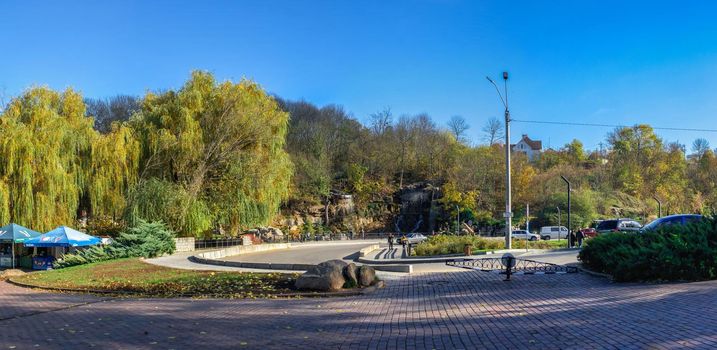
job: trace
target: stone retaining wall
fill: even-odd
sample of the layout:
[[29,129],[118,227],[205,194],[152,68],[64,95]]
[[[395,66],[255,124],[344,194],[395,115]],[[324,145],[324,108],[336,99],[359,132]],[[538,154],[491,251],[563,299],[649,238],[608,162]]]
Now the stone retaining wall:
[[362,257],[364,257],[371,253],[372,251],[377,250],[380,248],[379,244],[374,244],[360,250],[359,252],[359,256]]
[[256,252],[266,251],[280,249],[287,249],[292,247],[291,243],[276,243],[272,244],[246,245],[236,246],[197,254],[195,257],[205,259],[220,259],[229,256],[239,255]]
[[198,263],[212,265],[245,268],[265,269],[286,270],[304,271],[314,266],[310,264],[295,264],[263,263],[257,263],[234,261],[217,260],[229,256],[241,255],[243,254],[257,252],[291,248],[291,243],[276,243],[274,244],[267,244],[231,247],[219,250],[206,252],[197,254],[189,258],[189,260]]

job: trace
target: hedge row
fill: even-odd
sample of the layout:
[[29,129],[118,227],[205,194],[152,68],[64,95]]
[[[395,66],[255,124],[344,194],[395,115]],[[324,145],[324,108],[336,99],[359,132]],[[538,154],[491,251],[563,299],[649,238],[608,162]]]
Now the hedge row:
[[717,220],[710,218],[697,223],[686,225],[671,225],[656,230],[638,233],[613,233],[602,235],[587,241],[578,258],[588,269],[609,274],[617,281],[687,281],[708,280],[717,278]]

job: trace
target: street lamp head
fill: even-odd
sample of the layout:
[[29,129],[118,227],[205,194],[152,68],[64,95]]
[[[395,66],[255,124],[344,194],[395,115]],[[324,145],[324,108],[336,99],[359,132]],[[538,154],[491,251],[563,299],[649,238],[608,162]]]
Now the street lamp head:
[[503,79],[506,80],[508,79],[508,72],[503,72]]
[[486,79],[490,82],[494,84],[496,84],[494,82],[490,77],[486,76]]

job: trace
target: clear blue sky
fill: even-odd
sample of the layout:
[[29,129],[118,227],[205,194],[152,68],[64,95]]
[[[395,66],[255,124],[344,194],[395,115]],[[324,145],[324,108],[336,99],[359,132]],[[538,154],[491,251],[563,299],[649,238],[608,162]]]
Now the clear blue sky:
[[[705,1],[446,1],[295,1],[114,1],[39,2],[41,1],[0,1],[0,91],[7,99],[38,83],[58,89],[71,86],[90,97],[105,97],[120,93],[141,95],[148,90],[179,87],[193,69],[210,70],[220,79],[253,78],[269,91],[290,99],[303,99],[320,105],[334,103],[342,105],[363,122],[373,112],[389,105],[395,114],[427,112],[441,125],[452,115],[463,115],[472,126],[469,136],[477,141],[481,127],[490,116],[501,116],[501,105],[485,76],[499,77],[502,70],[511,72],[510,97],[514,118],[620,124],[649,123],[653,125],[717,129],[717,3]],[[512,128],[515,136],[525,133],[557,148],[576,137],[594,149],[610,129],[517,124]],[[717,148],[717,133],[659,132],[665,139],[689,145],[696,137],[705,137]]]

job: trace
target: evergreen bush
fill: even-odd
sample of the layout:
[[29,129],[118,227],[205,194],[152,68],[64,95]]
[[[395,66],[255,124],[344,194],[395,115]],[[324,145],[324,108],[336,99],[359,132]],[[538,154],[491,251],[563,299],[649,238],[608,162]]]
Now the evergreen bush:
[[637,233],[613,233],[601,235],[586,242],[578,258],[588,269],[609,274],[617,281],[651,281],[708,280],[717,278],[717,220],[710,218],[699,222],[686,225],[670,225],[654,230]]
[[67,254],[52,265],[56,268],[61,268],[114,259],[136,257],[152,258],[166,254],[172,254],[175,250],[174,233],[162,222],[147,222],[143,220],[138,220],[137,225],[127,229],[119,235],[111,245],[103,246],[94,246],[71,254]]

